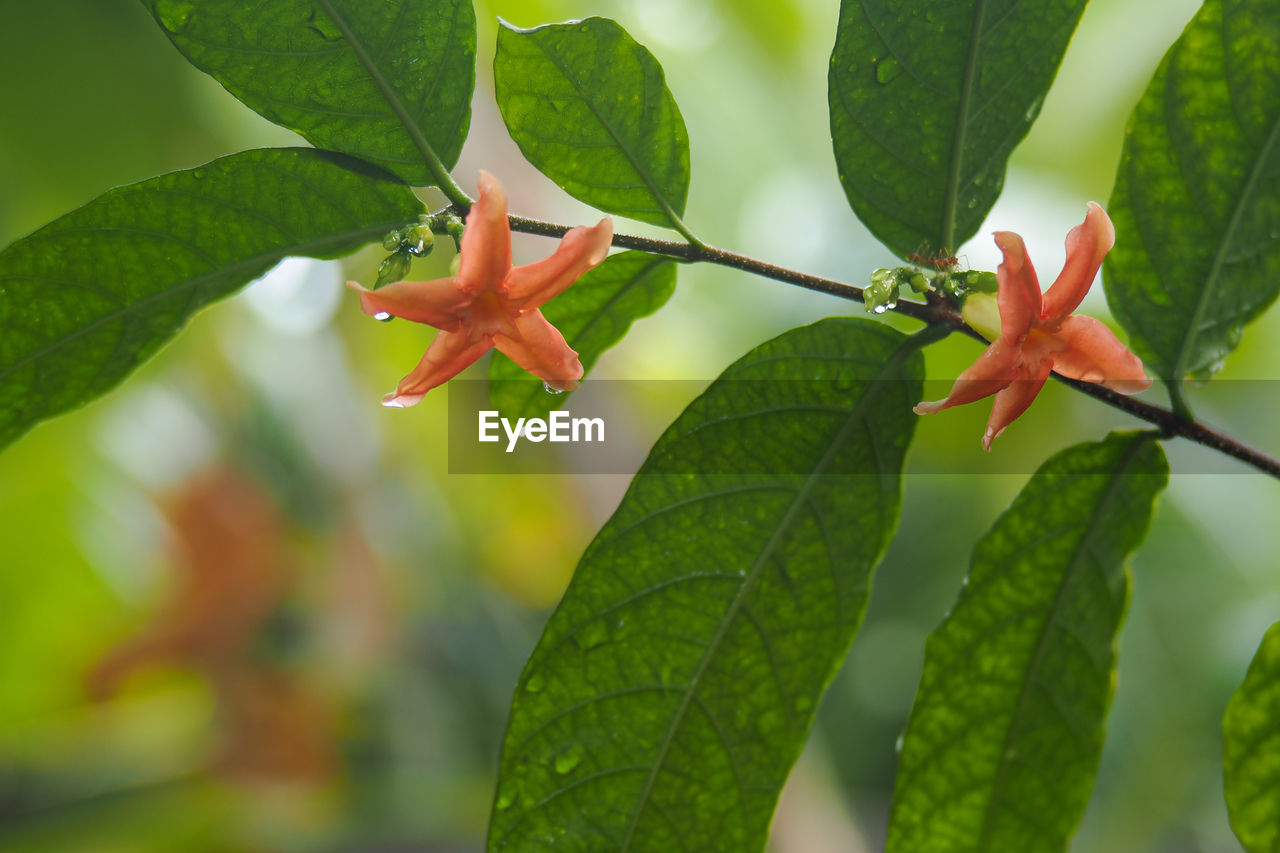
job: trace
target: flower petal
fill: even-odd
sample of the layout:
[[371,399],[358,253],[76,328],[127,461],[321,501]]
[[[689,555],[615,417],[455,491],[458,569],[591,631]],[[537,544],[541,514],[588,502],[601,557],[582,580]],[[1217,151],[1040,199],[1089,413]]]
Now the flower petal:
[[447,331],[455,330],[459,324],[459,313],[471,302],[471,297],[460,289],[456,277],[419,282],[401,281],[385,286],[375,291],[367,290],[356,281],[348,281],[347,286],[359,293],[362,311],[371,316],[383,313],[415,322],[428,324]]
[[916,414],[931,414],[953,406],[969,403],[997,393],[1020,375],[1017,368],[1021,354],[1019,349],[1006,343],[1003,339],[998,339],[987,348],[974,364],[960,375],[954,383],[948,396],[944,400],[918,403],[913,410]]
[[1066,349],[1052,355],[1053,369],[1060,374],[1069,378],[1098,383],[1117,391],[1128,394],[1136,393],[1150,387],[1152,380],[1146,376],[1141,360],[1134,354],[1100,321],[1083,315],[1067,317],[1056,336],[1066,344]]
[[466,220],[466,226],[460,245],[460,266],[457,278],[462,289],[474,295],[484,290],[496,291],[511,268],[510,230],[507,215],[508,205],[506,192],[496,178],[487,172],[481,171],[477,184],[478,198],[472,205]]
[[1037,277],[1026,251],[1022,238],[1014,232],[1003,231],[994,233],[995,242],[1003,254],[1003,260],[997,269],[998,287],[997,297],[1001,321],[1001,339],[1010,344],[1019,343],[1039,321],[1041,312],[1041,293]]
[[984,449],[989,452],[992,441],[1002,433],[1008,425],[1025,412],[1040,392],[1051,370],[1051,362],[1046,359],[1032,365],[1019,365],[1020,376],[997,393],[993,402],[993,407],[982,442]]
[[1042,325],[1053,327],[1061,323],[1078,307],[1094,281],[1104,257],[1115,243],[1114,226],[1103,208],[1094,202],[1089,202],[1089,210],[1083,223],[1071,229],[1066,238],[1066,261],[1062,271],[1044,296]]
[[613,227],[611,218],[606,217],[593,227],[579,226],[572,229],[564,236],[555,252],[547,258],[537,262],[513,268],[503,283],[503,289],[508,299],[519,308],[537,308],[566,289],[586,272],[604,261],[612,241]]
[[576,352],[569,347],[563,336],[539,311],[535,309],[515,320],[516,332],[515,336],[495,335],[494,345],[524,369],[543,380],[550,386],[558,390],[573,390],[585,372]]
[[464,331],[454,332],[442,332],[437,335],[416,367],[398,385],[396,391],[383,397],[383,406],[395,408],[405,408],[415,405],[432,389],[446,382],[484,355],[493,345],[491,338],[483,336],[473,341]]

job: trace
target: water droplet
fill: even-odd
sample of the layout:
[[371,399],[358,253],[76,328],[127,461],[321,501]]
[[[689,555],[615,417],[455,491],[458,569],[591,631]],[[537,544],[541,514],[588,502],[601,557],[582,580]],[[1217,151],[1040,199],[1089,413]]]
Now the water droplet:
[[389,322],[394,318],[387,312],[382,311],[374,313],[373,318],[381,322]]
[[880,315],[885,313],[890,307],[886,304],[876,304],[872,309],[873,313]]
[[899,735],[894,744],[894,749],[895,753],[900,753],[903,745],[904,739],[903,735]]
[[898,77],[901,72],[901,68],[897,59],[892,56],[887,56],[872,59],[875,81],[881,85],[886,85]]
[[596,620],[581,628],[574,636],[575,643],[583,650],[588,650],[604,643],[608,636],[608,632],[603,622]]
[[1028,108],[1025,114],[1025,119],[1028,123],[1034,121],[1038,114],[1044,102],[1044,95],[1039,96],[1041,97],[1036,98]]
[[170,32],[177,33],[186,27],[191,13],[195,8],[195,4],[184,0],[159,0],[155,7],[156,14],[163,28]]
[[331,17],[326,14],[313,13],[309,22],[311,28],[323,38],[330,41],[337,40],[342,38],[342,33]]
[[543,384],[544,389],[547,393],[555,395],[563,394],[566,390],[564,388],[556,387],[546,380]]
[[579,745],[575,745],[556,757],[554,761],[554,767],[557,773],[562,775],[567,774],[574,770],[581,762],[584,756],[584,749]]
[[781,715],[775,711],[770,711],[761,715],[757,722],[757,730],[759,734],[763,736],[775,731],[781,726]]
[[525,685],[525,690],[530,693],[539,693],[544,687],[544,681],[541,675],[535,674],[530,676]]

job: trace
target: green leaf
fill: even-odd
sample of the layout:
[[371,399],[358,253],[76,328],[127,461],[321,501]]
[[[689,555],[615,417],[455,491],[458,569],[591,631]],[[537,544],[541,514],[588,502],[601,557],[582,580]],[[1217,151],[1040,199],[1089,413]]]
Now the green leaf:
[[199,308],[236,290],[289,255],[337,258],[413,219],[423,208],[409,189],[381,170],[345,156],[311,149],[267,149],[231,155],[191,170],[174,172],[108,192],[0,252],[0,402],[0,448],[38,422],[81,405],[109,390],[170,339]]
[[1232,828],[1244,848],[1252,853],[1272,853],[1280,847],[1280,622],[1268,630],[1249,668],[1244,681],[1229,702],[1223,722],[1225,794]]
[[949,254],[975,234],[1002,190],[1008,156],[1033,123],[1084,7],[1086,0],[1064,0],[1055,3],[1012,0],[963,0],[951,3],[914,3],[901,0],[842,0],[837,35],[829,71],[829,102],[833,143],[839,176],[853,210],[873,234],[901,258],[913,252]]
[[1117,230],[1117,245],[1106,259],[1104,280],[1111,309],[1130,335],[1132,345],[1153,372],[1170,381],[1214,371],[1238,342],[1244,324],[1256,318],[1280,293],[1280,81],[1280,6],[1270,0],[1235,0],[1225,10],[1220,0],[1208,0],[1167,54],[1130,119],[1124,149],[1109,209]]
[[970,571],[952,612],[927,640],[923,674],[902,744],[887,846],[889,853],[960,851],[1063,851],[1088,802],[1104,738],[1104,718],[1114,689],[1115,638],[1126,607],[1128,580],[1122,561],[1144,538],[1156,496],[1166,485],[1169,471],[1162,451],[1150,433],[1114,433],[1105,440],[1072,446],[1048,459],[975,548]]
[[489,841],[490,850],[760,851],[782,782],[804,743],[818,700],[845,654],[863,615],[871,575],[898,521],[901,464],[914,428],[923,368],[917,341],[869,320],[831,319],[785,333],[743,356],[689,406],[657,442],[618,508],[587,550],[518,683],[503,752]]
[[[674,291],[676,276],[675,261],[640,251],[627,251],[610,256],[599,266],[590,271],[565,292],[542,307],[543,314],[564,336],[570,347],[577,351],[585,370],[589,372],[601,354],[622,339],[633,321],[653,313],[667,301]],[[547,393],[540,380],[528,378],[529,374],[504,355],[495,351],[489,368],[490,392],[493,403],[507,417],[544,417],[553,409],[562,406],[568,395]]]
[[398,0],[384,3],[355,0],[273,0],[269,3],[250,3],[234,0],[143,0],[168,37],[190,62],[219,81],[233,95],[271,121],[295,131],[318,147],[340,151],[377,163],[415,185],[438,184],[441,176],[428,164],[434,159],[446,170],[455,164],[468,130],[475,75],[476,25],[471,0]]
[[499,30],[494,66],[496,98],[510,134],[530,162],[575,198],[610,213],[683,231],[682,220],[690,177],[688,138],[682,116],[668,88],[659,62],[615,21],[594,16],[581,21],[524,30],[505,25]]

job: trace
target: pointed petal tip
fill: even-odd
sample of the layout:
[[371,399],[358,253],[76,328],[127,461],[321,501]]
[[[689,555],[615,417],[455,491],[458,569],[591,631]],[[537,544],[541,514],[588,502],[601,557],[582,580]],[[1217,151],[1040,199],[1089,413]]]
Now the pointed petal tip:
[[923,401],[917,404],[913,408],[913,412],[918,415],[925,415],[937,413],[945,407],[945,400],[937,401]]
[[992,441],[1001,434],[989,426],[984,433],[982,440],[982,444],[984,451],[990,453]]
[[411,407],[417,404],[426,395],[401,394],[397,392],[392,392],[384,396],[382,403],[385,408],[402,409]]

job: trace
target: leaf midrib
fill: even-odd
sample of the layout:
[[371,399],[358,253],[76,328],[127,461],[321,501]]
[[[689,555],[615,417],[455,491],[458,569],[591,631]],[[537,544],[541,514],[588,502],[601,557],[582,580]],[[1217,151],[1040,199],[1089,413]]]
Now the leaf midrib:
[[[595,103],[586,93],[575,76],[535,37],[534,43],[544,55],[573,87],[587,107],[613,139],[637,174],[648,188],[676,230],[682,230],[683,225],[682,221],[651,174],[634,155],[619,133],[600,111]],[[642,67],[641,71],[647,79],[648,71]]]
[[1235,205],[1202,288],[1194,311],[1187,326],[1187,332],[1172,370],[1171,381],[1178,382],[1186,375],[1196,339],[1200,336],[1205,315],[1210,304],[1216,301],[1217,292],[1222,282],[1221,272],[1224,265],[1228,248],[1234,246],[1234,236],[1241,224],[1244,213],[1251,203],[1254,193],[1260,184],[1263,165],[1269,162],[1272,154],[1280,145],[1280,114],[1272,124],[1266,143],[1260,149]]
[[638,804],[619,851],[625,853],[630,850],[636,832],[667,754],[697,691],[701,677],[715,656],[720,644],[744,603],[747,592],[753,585],[796,515],[807,502],[812,491],[856,424],[864,418],[868,408],[879,395],[885,379],[896,372],[914,350],[911,340],[901,344],[869,386],[867,391],[858,401],[822,456],[808,475],[780,520],[771,536],[744,577],[738,592],[732,600],[681,698],[639,797]]
[[961,171],[963,164],[965,143],[969,121],[968,110],[976,76],[978,52],[981,41],[987,0],[975,0],[973,22],[969,41],[964,74],[957,108],[953,146],[948,171],[941,228],[939,249],[949,252],[954,250],[955,223]]
[[[1046,649],[1049,630],[1055,623],[1054,616],[1059,610],[1064,593],[1073,577],[1085,551],[1084,545],[1091,540],[1110,505],[1117,495],[1123,478],[1138,455],[1153,438],[1149,434],[1134,439],[1115,470],[1108,474],[1108,483],[1090,518],[1089,524],[1077,543],[1055,591],[1046,619],[1040,629],[1036,647],[1021,680],[1018,696],[1001,744],[999,764],[991,786],[991,794],[984,810],[982,827],[976,850],[988,850],[990,834],[993,830],[993,805],[997,800],[997,793],[1004,784],[1004,778],[1010,763],[1006,757],[1017,721],[1023,716],[1023,710],[1032,681],[1031,674],[1039,668]],[[1074,477],[1090,476],[1092,472],[1081,472]]]

